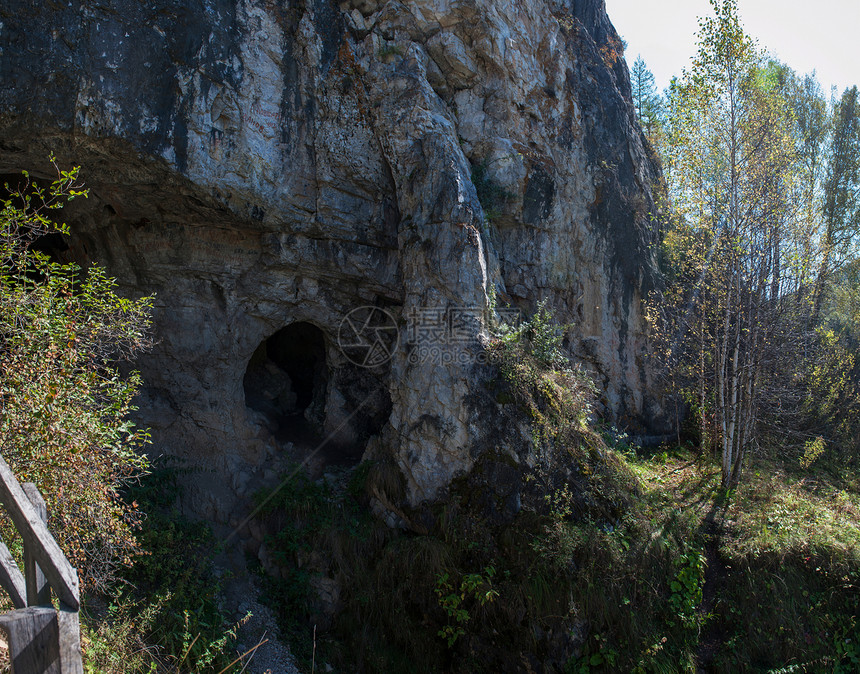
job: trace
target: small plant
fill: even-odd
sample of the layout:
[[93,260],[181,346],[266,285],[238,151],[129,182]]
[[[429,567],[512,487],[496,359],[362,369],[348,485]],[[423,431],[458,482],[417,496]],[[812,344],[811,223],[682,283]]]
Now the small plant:
[[537,310],[527,325],[527,334],[530,340],[533,355],[548,366],[555,367],[566,364],[567,360],[561,351],[561,347],[564,335],[572,326],[568,325],[560,325],[555,323],[551,312],[546,306],[547,300],[541,300],[537,306]]
[[[180,489],[179,476],[188,470],[175,463],[159,462],[149,476],[127,490],[124,498],[137,502],[147,517],[137,536],[142,552],[131,567],[122,572],[122,585],[113,594],[113,606],[95,631],[116,642],[112,647],[117,651],[138,644],[153,662],[164,664],[180,663],[196,672],[217,672],[229,663],[231,649],[236,640],[236,626],[231,628],[218,603],[219,584],[212,571],[212,558],[215,542],[208,527],[185,519],[173,507]],[[123,643],[118,642],[123,633],[128,637]],[[107,671],[138,671],[132,668]]]
[[593,643],[589,643],[585,649],[583,655],[573,664],[572,662],[566,669],[566,674],[589,674],[596,671],[609,671],[614,668],[618,659],[618,653],[615,649],[608,647],[607,640],[603,635],[598,634],[593,638]]
[[676,570],[674,579],[670,583],[671,594],[669,598],[669,604],[674,614],[685,628],[689,630],[697,630],[701,623],[702,618],[698,610],[703,596],[705,558],[701,550],[691,549],[673,560]]
[[572,514],[572,504],[573,496],[571,493],[569,485],[565,483],[562,487],[544,495],[545,500],[549,509],[550,516],[555,520],[562,521],[570,518]]
[[378,56],[380,60],[385,60],[391,56],[402,56],[403,52],[402,48],[398,45],[394,44],[386,44],[378,50]]
[[[577,510],[603,511],[599,517],[608,521],[616,518],[627,499],[626,492],[634,487],[633,478],[590,425],[596,391],[593,381],[583,369],[571,364],[562,351],[563,338],[570,326],[557,324],[544,299],[532,317],[516,326],[500,323],[491,326],[492,339],[487,349],[501,376],[501,395],[511,399],[526,416],[531,426],[533,464],[528,479],[530,508],[536,504],[540,511],[567,512],[568,518]],[[589,478],[580,482],[588,497],[578,493],[574,499],[570,485],[564,485],[575,476]],[[572,505],[575,499],[579,504],[578,508]],[[495,307],[491,296],[490,309]]]
[[610,37],[604,45],[599,48],[599,52],[602,59],[607,67],[612,68],[618,60],[619,58],[623,57],[624,49],[624,45],[620,39]]
[[439,605],[448,614],[449,622],[437,634],[446,640],[449,647],[453,646],[457,639],[465,634],[462,624],[468,621],[470,617],[468,611],[461,606],[464,597],[460,595],[449,581],[449,573],[443,573],[438,576],[436,589]]
[[153,672],[164,657],[158,647],[146,643],[144,636],[150,632],[164,606],[166,597],[154,597],[147,602],[130,600],[111,604],[102,618],[97,620],[87,613],[82,614],[82,644],[85,655],[84,666],[86,674],[120,674],[131,671],[140,672]]
[[[287,520],[270,542],[279,560],[284,563],[292,563],[297,553],[309,550],[317,533],[332,525],[334,514],[331,504],[332,494],[327,482],[316,483],[303,472],[299,472],[287,482],[281,486],[275,498],[268,501],[263,511],[264,515],[279,513],[283,514]],[[261,502],[266,501],[268,494],[264,492],[257,495],[257,500]]]
[[440,606],[446,613],[449,619],[448,623],[439,630],[438,635],[446,640],[448,647],[452,647],[458,638],[465,635],[464,625],[472,618],[464,605],[471,600],[475,601],[481,606],[493,601],[498,597],[498,591],[492,587],[492,579],[496,572],[494,566],[486,566],[482,573],[465,574],[462,579],[457,590],[450,580],[449,573],[440,573],[437,577],[435,592]]
[[[496,340],[509,349],[519,349],[537,360],[540,365],[554,369],[564,369],[570,364],[561,349],[565,335],[573,326],[569,324],[558,324],[555,320],[552,312],[547,306],[547,299],[538,302],[536,310],[530,319],[513,325],[501,321],[491,322],[491,333]],[[491,289],[489,311],[492,318],[496,310],[496,298],[495,291]]]
[[800,460],[800,466],[807,470],[825,451],[825,441],[820,435],[814,439],[807,441],[804,446],[804,453]]
[[834,651],[838,659],[833,670],[834,674],[845,674],[860,671],[860,627],[857,623],[858,618],[852,616],[845,618],[834,636],[835,646]]

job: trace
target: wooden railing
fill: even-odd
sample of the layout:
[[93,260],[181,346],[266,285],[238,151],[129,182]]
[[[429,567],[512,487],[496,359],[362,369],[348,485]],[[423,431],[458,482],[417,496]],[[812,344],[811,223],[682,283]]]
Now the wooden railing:
[[[21,486],[5,460],[0,456],[0,498],[22,539],[24,554],[24,575],[20,570],[5,544],[0,540],[0,584],[8,593],[16,609],[0,616],[0,627],[7,632],[12,674],[83,674],[80,644],[79,610],[80,606],[77,571],[72,567],[48,529],[45,502],[35,485],[31,483]],[[51,605],[52,588],[59,601],[59,611]]]

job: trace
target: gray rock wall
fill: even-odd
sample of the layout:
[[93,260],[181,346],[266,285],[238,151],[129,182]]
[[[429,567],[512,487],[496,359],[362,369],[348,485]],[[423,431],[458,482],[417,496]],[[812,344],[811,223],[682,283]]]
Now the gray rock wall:
[[[252,354],[275,332],[298,321],[319,327],[325,343],[325,387],[316,432],[335,433],[335,445],[393,454],[404,474],[412,504],[433,497],[484,450],[482,418],[468,398],[481,390],[481,321],[464,322],[460,341],[420,358],[404,339],[391,359],[372,369],[353,364],[338,346],[338,330],[349,311],[366,305],[387,310],[405,336],[415,315],[428,322],[428,310],[485,309],[490,291],[529,314],[546,297],[560,322],[574,324],[566,343],[571,355],[594,371],[609,419],[647,426],[659,411],[651,395],[640,300],[652,285],[652,186],[658,179],[633,120],[626,67],[602,0],[431,0],[383,1],[173,0],[48,3],[7,0],[0,9],[0,174],[28,169],[47,175],[46,156],[52,149],[63,164],[80,163],[93,195],[66,214],[75,229],[66,258],[104,263],[129,294],[157,293],[157,348],[140,363],[146,384],[139,415],[152,429],[155,446],[207,469],[191,493],[191,510],[230,523],[236,499],[272,478],[288,442],[247,405],[243,381]],[[470,176],[480,166],[483,206]]]

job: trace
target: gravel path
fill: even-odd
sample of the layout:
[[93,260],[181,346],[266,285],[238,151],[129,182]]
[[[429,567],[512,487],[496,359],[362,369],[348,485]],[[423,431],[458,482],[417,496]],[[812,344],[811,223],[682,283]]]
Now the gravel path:
[[[275,617],[270,609],[256,600],[262,594],[257,577],[249,573],[242,557],[238,553],[220,560],[218,566],[228,572],[222,593],[223,609],[233,616],[234,620],[239,623],[249,612],[252,616],[244,622],[238,631],[237,646],[238,654],[254,650],[241,669],[233,671],[249,674],[300,674],[288,646],[280,641]],[[264,641],[261,646],[253,648]]]
[[252,613],[251,619],[239,630],[239,652],[244,652],[251,649],[257,644],[266,639],[251,655],[242,671],[251,674],[299,674],[288,646],[280,642],[278,638],[275,618],[268,607],[263,606],[255,600],[247,600],[241,607]]

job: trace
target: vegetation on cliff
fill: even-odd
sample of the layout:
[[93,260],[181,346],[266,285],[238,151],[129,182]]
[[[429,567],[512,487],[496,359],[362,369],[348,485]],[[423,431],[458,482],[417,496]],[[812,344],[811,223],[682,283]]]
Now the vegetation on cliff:
[[[647,449],[598,419],[591,376],[561,355],[568,326],[557,326],[545,302],[520,325],[492,325],[478,379],[487,385],[464,404],[475,405],[491,441],[435,503],[410,507],[397,455],[382,448],[371,461],[314,479],[295,469],[276,490],[262,493],[256,526],[264,528],[266,596],[306,671],[419,672],[853,672],[860,668],[860,368],[855,355],[859,338],[860,104],[856,87],[828,103],[814,82],[763,56],[741,29],[733,1],[724,0],[702,24],[700,50],[691,68],[660,98],[642,61],[634,66],[634,106],[649,142],[662,159],[667,182],[658,242],[664,285],[649,303],[656,357],[665,373],[666,392],[680,410],[673,442]],[[127,362],[148,343],[150,298],[126,301],[97,266],[85,273],[39,252],[43,235],[68,232],[48,219],[65,198],[85,196],[74,171],[61,172],[48,188],[27,180],[3,205],[0,448],[21,478],[39,482],[63,548],[81,569],[91,590],[83,633],[89,672],[219,671],[229,667],[236,632],[224,624],[207,555],[217,546],[206,528],[184,521],[175,511],[176,469],[145,476],[144,433],[127,421],[139,380]],[[487,161],[475,165],[470,176],[488,219],[499,219],[513,197],[489,176]]]
[[[141,450],[148,439],[147,431],[135,428],[128,418],[140,381],[136,372],[125,372],[125,364],[148,345],[152,297],[133,301],[117,296],[115,283],[97,265],[85,270],[53,260],[39,248],[46,237],[68,234],[68,227],[52,220],[68,200],[87,197],[75,170],[58,170],[55,180],[44,186],[23,173],[19,185],[8,185],[0,214],[0,387],[0,449],[21,482],[34,481],[46,499],[52,530],[70,561],[79,568],[84,588],[103,590],[115,579],[116,568],[127,564],[138,549],[133,530],[139,517],[136,504],[121,500],[119,491],[146,471],[147,461]],[[12,540],[10,525],[4,529],[4,538]]]
[[[87,196],[76,167],[66,172],[55,165],[54,180],[35,180],[25,171],[15,183],[5,185],[0,219],[0,451],[21,482],[34,482],[46,500],[50,529],[66,556],[78,569],[83,591],[82,640],[87,671],[104,673],[167,670],[219,671],[227,662],[228,647],[235,638],[216,605],[216,587],[209,564],[212,545],[207,528],[184,521],[170,510],[176,495],[175,471],[158,470],[154,475],[144,450],[149,435],[130,420],[141,379],[130,364],[150,344],[152,296],[131,300],[118,295],[117,284],[97,264],[84,269],[49,256],[51,237],[68,236],[69,228],[56,219],[66,202]],[[4,511],[0,525],[1,537],[21,563],[21,540]]]

